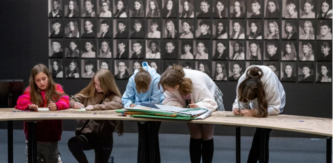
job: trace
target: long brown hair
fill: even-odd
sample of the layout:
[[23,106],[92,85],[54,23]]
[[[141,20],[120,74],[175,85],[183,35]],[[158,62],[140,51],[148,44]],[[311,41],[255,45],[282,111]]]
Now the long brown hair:
[[101,69],[97,71],[91,80],[87,87],[86,87],[77,94],[77,95],[82,96],[86,98],[89,98],[94,97],[96,91],[94,83],[94,79],[97,78],[100,83],[100,86],[103,93],[108,96],[114,94],[120,97],[121,97],[121,94],[116,84],[114,77],[109,70],[103,69]]
[[263,72],[260,68],[256,67],[251,67],[253,68],[248,69],[246,73],[246,79],[242,82],[240,84],[238,88],[238,96],[239,94],[238,100],[242,102],[243,102],[257,98],[257,100],[259,108],[257,108],[257,117],[264,117],[268,116],[268,110],[267,112],[268,105],[267,101],[265,97],[265,93],[264,89],[263,84],[261,81],[261,77],[263,76]]
[[179,65],[175,65],[175,63],[172,67],[172,68],[166,70],[161,76],[161,78],[159,84],[159,89],[161,85],[163,89],[165,92],[165,90],[164,86],[173,87],[173,88],[177,85],[179,85],[179,89],[178,90],[181,95],[185,96],[192,92],[192,83],[191,79],[187,78],[185,78],[185,74],[183,70],[183,67]]
[[61,96],[66,95],[65,93],[61,93],[56,90],[56,83],[53,81],[52,76],[48,69],[45,65],[41,64],[38,64],[34,66],[31,71],[29,80],[30,90],[30,101],[35,104],[41,107],[43,107],[43,98],[40,93],[41,91],[35,83],[35,76],[40,73],[45,73],[48,79],[48,85],[46,89],[45,88],[45,93],[46,105],[45,103],[46,107],[50,101],[54,101],[54,102],[58,101]]
[[139,72],[135,75],[135,80],[134,78],[136,85],[136,89],[138,93],[143,93],[147,92],[147,91],[149,88],[150,82],[151,84],[151,75],[147,71],[142,68],[138,68]]

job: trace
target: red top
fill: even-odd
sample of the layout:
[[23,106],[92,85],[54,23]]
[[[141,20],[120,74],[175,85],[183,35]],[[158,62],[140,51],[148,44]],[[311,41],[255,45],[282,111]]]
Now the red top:
[[[60,140],[61,139],[62,129],[62,120],[41,120],[43,121],[38,121],[36,124],[36,139],[37,141],[48,142],[55,142]],[[30,100],[30,87],[29,87],[24,91],[23,95],[19,96],[16,107],[14,108],[21,110],[29,110],[28,107],[29,104],[33,104]],[[56,104],[58,110],[61,110],[69,108],[69,97],[66,95],[60,98],[55,104]],[[41,95],[43,99],[43,104],[40,105],[40,107],[47,107],[47,103],[45,97],[45,91],[40,91]],[[24,131],[26,136],[26,140],[28,140],[28,126],[27,122],[24,122]],[[63,89],[62,89],[61,85],[57,84],[56,85],[56,91],[61,92],[59,93],[64,93]]]

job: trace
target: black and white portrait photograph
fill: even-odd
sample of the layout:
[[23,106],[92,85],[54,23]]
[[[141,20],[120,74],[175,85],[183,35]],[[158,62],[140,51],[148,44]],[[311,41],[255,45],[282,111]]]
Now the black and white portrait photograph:
[[332,40],[333,37],[332,32],[332,20],[318,20],[318,29],[317,27],[318,31],[317,40]]
[[314,42],[308,41],[299,41],[299,61],[314,61]]
[[178,44],[177,40],[163,40],[161,45],[162,51],[162,59],[177,59],[178,57],[177,50],[178,52]]
[[282,41],[281,56],[281,60],[284,61],[295,61],[297,60],[298,52],[297,54],[298,50],[298,42],[296,41],[284,41],[283,43]]
[[97,11],[98,17],[103,18],[112,18],[112,5],[111,7],[112,3],[112,0],[98,0],[97,5]]
[[212,46],[213,44],[213,49],[212,53],[213,55],[212,59],[215,60],[228,60],[229,58],[229,42],[224,40],[225,41],[219,40],[215,41],[213,41]]
[[[241,18],[241,19],[245,18],[246,13],[245,0],[230,0],[230,18]],[[248,3],[248,0],[247,1]]]
[[316,55],[317,53],[316,59],[317,57],[317,61],[325,61],[332,62],[332,53],[333,55],[332,46],[332,41],[317,41],[317,46],[316,46],[317,51]]
[[128,40],[113,40],[114,44],[114,51],[113,55],[114,53],[114,58],[117,59],[125,59],[129,58],[129,49],[128,51],[129,47]]
[[84,78],[92,78],[94,76],[97,69],[96,62],[95,60],[81,60],[81,77]]
[[144,20],[142,19],[131,19],[130,24],[130,31],[131,33],[130,38],[141,39],[145,38],[145,27]]
[[81,22],[81,30],[82,34],[81,37],[84,38],[95,38],[96,36],[96,23],[95,19],[82,19]]
[[271,20],[265,20],[264,23],[264,33],[265,39],[272,40],[276,40],[280,39],[280,25],[278,20],[273,19]]
[[289,19],[297,19],[298,17],[299,4],[298,1],[300,0],[282,0],[282,18]]
[[52,38],[62,38],[64,34],[63,31],[63,24],[61,20],[62,19],[49,19],[49,37]]
[[316,78],[316,82],[323,83],[331,83],[332,81],[332,64],[330,63],[324,63],[318,62],[317,65]]
[[300,0],[300,15],[299,15],[301,19],[313,19],[317,16],[315,16],[316,14],[316,10],[315,12],[316,8],[316,1],[318,0]]
[[150,66],[151,67],[155,69],[157,73],[161,74],[159,73],[161,73],[160,68],[161,66],[160,65],[161,61],[159,60],[149,60],[151,61],[147,61]]
[[114,19],[113,24],[113,30],[114,38],[119,39],[125,39],[129,38],[129,28],[128,21],[123,19]]
[[84,58],[95,58],[96,56],[96,50],[97,48],[95,40],[91,39],[92,40],[81,40],[82,53],[81,57]]
[[65,37],[68,38],[79,38],[80,36],[80,23],[78,19],[67,19],[65,20],[64,21],[64,29]]
[[228,74],[228,63],[223,61],[213,61],[212,64],[212,79],[216,81],[227,81],[228,76],[227,72]]
[[149,59],[161,59],[161,54],[160,41],[158,40],[146,40],[146,57],[144,58]]
[[297,40],[299,36],[298,31],[298,21],[292,20],[282,20],[282,39],[289,40]]
[[67,58],[79,58],[81,54],[80,51],[81,53],[80,46],[80,41],[78,40],[64,40],[65,56]]
[[62,8],[63,0],[49,0],[48,7],[48,17],[57,18],[63,17]]
[[264,0],[264,10],[265,18],[270,18],[268,19],[275,18],[280,18],[281,16],[282,7],[281,5],[282,1],[280,0]]
[[209,40],[196,40],[196,43],[194,40],[194,46],[193,44],[194,50],[194,59],[197,60],[209,60],[209,54],[213,54],[211,53],[211,49],[212,47],[210,46],[211,44]]
[[52,76],[52,78],[62,78],[64,77],[63,64],[62,60],[60,59],[52,59],[50,60],[49,61],[49,71],[51,72]]
[[133,59],[141,59],[145,58],[145,45],[144,40],[130,40],[130,58]]
[[230,60],[245,60],[245,45],[244,41],[230,41],[229,49],[230,53]]
[[112,68],[112,61],[110,60],[104,60],[100,59],[102,60],[97,60],[97,69],[99,70],[100,69],[104,69],[112,71],[110,72],[113,73]]
[[333,1],[331,0],[318,0],[317,2],[318,4],[317,9],[318,7],[317,18],[324,19],[332,19],[333,17]]
[[112,56],[112,47],[111,40],[98,40],[98,42],[99,48],[97,57],[100,58],[111,58]]
[[128,0],[128,4],[130,9],[130,16],[133,17],[138,17],[143,18],[145,15],[145,2],[147,1],[143,0]]
[[201,19],[206,18],[210,19],[212,16],[212,1],[210,0],[195,0],[195,9],[196,17]]
[[263,25],[261,20],[248,20],[247,23],[248,27],[247,32],[247,39],[254,40],[262,40],[263,38]]
[[179,66],[180,64],[183,68],[184,69],[195,69],[195,62],[193,61],[179,61]]
[[241,61],[232,61],[230,62],[229,63],[229,75],[228,80],[231,81],[238,81],[238,80],[241,76],[245,70],[245,63]]
[[214,0],[213,3],[213,18],[228,18],[229,2],[229,0]]
[[280,78],[280,66],[279,62],[264,62],[263,65],[267,66],[275,73],[278,78]]
[[234,19],[233,21],[231,18],[230,23],[230,39],[245,39],[245,20]]
[[212,36],[211,21],[206,19],[197,19],[197,23],[196,38],[201,39],[211,39]]
[[159,0],[146,0],[146,17],[149,18],[160,18],[161,14],[161,1]]
[[193,19],[180,19],[179,22],[179,31],[180,39],[194,39],[195,37],[194,38],[195,30],[195,24]]
[[66,18],[76,18],[80,17],[79,12],[80,14],[80,6],[79,8],[80,4],[79,5],[80,1],[81,0],[65,0],[64,9],[64,14]]
[[114,75],[116,79],[128,79],[130,76],[129,69],[130,71],[129,62],[128,60],[115,60],[114,63],[114,69],[115,73],[114,74],[116,75]]
[[162,28],[161,24],[161,20],[151,19],[147,19],[147,38],[157,39],[161,38],[161,32],[162,34],[161,30]]
[[281,50],[280,52],[280,49],[281,45],[279,44],[282,44],[278,41],[266,41],[264,46],[265,50],[264,51],[264,60],[279,60]]
[[179,58],[183,60],[193,60],[194,58],[194,44],[195,44],[197,43],[193,43],[196,41],[192,41],[188,40],[190,41],[179,41],[179,45],[180,45],[179,49],[179,53],[178,51],[180,57]]
[[128,0],[114,0],[114,4],[113,8],[114,14],[114,18],[127,18],[128,16]]
[[80,78],[80,61],[78,60],[66,60],[64,61],[65,71],[65,78]]
[[216,39],[228,39],[228,31],[229,33],[228,26],[228,20],[218,19],[217,20],[213,20],[212,25],[213,38]]
[[56,58],[63,58],[63,48],[62,44],[63,46],[63,41],[58,39],[51,39],[53,40],[49,40],[49,57]]
[[129,69],[130,67],[129,74],[131,75],[137,70],[140,68],[142,68],[142,62],[144,61],[140,60],[129,60]]
[[263,0],[247,0],[247,18],[255,19],[259,19],[263,18],[263,11],[264,7],[263,4],[264,6]]
[[263,47],[263,42],[261,41],[247,41],[246,46],[247,51],[246,54],[246,60],[252,60],[261,61],[262,57]]
[[299,23],[300,23],[299,26],[299,39],[302,40],[314,40],[315,38],[314,22],[316,21],[310,20],[300,20]]
[[178,25],[177,23],[178,21],[174,19],[164,19],[162,23],[163,37],[163,38],[174,39],[178,37],[178,33],[177,29]]
[[296,72],[297,74],[296,65],[298,63],[294,62],[281,62],[281,72],[280,70],[281,77],[281,81],[286,82],[296,82],[297,79]]
[[298,68],[298,82],[314,82],[315,78],[315,67],[314,63],[299,63]]
[[179,0],[179,18],[195,18],[195,11],[194,0]]
[[211,64],[213,63],[206,61],[196,61],[195,64],[195,69],[202,72],[206,74],[210,77],[212,76],[211,73],[211,66],[212,68]]
[[96,15],[96,0],[81,0],[81,13],[82,17],[91,18],[96,17],[97,13]]
[[177,0],[162,0],[162,10],[161,14],[163,18],[177,18],[178,14],[178,4]]
[[245,64],[245,69],[246,69],[251,66],[258,65],[262,65],[262,62],[260,61],[247,61]]
[[99,38],[103,38],[107,39],[108,38],[112,38],[112,28],[111,28],[112,26],[111,21],[107,19],[100,19],[98,20],[99,22],[97,26],[98,32],[97,38],[98,37]]
[[163,68],[162,66],[162,72],[161,73],[165,72],[167,69],[172,68],[173,65],[179,65],[177,61],[175,60],[170,61],[172,60],[163,60],[162,62],[163,66],[162,64]]

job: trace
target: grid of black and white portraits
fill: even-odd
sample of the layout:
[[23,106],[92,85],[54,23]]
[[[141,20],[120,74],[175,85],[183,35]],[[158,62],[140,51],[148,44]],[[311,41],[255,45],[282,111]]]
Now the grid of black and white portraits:
[[331,83],[332,77],[332,0],[176,0],[49,0],[48,10],[49,24],[49,66],[54,78],[92,78],[95,72],[101,68],[109,69],[114,75],[116,79],[127,79],[133,74],[134,70],[141,66],[141,62],[146,61],[159,73],[163,72],[174,64],[181,64],[184,68],[195,69],[206,73],[216,81],[236,81],[249,65],[265,65],[271,68],[282,82],[310,82]]

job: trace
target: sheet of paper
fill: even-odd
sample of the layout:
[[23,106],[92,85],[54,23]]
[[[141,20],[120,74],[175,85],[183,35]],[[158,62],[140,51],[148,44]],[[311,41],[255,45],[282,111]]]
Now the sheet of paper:
[[76,111],[86,111],[86,108],[79,108],[81,109],[77,109]]
[[49,108],[38,108],[38,111],[50,111]]
[[210,116],[212,112],[213,111],[209,110],[208,111],[200,116],[199,116],[195,119],[204,119]]

